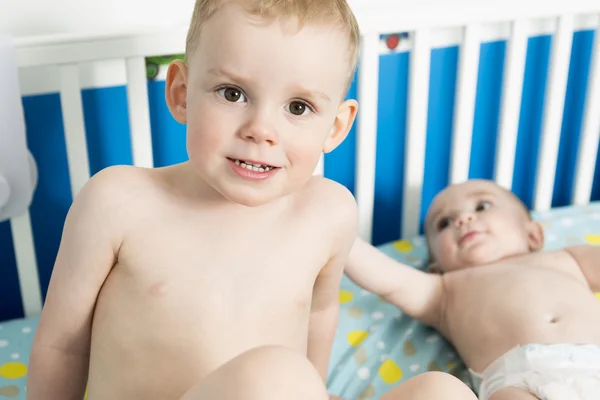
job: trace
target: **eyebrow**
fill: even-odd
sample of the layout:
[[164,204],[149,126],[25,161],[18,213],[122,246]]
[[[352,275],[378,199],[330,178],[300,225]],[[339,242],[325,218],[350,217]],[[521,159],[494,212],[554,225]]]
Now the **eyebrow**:
[[295,93],[297,93],[297,97],[303,97],[315,99],[316,98],[320,98],[325,101],[329,102],[332,100],[327,95],[321,92],[315,90],[311,90],[304,88],[300,86],[294,86],[291,90]]
[[218,68],[212,68],[208,70],[208,73],[218,77],[224,77],[241,84],[245,84],[249,83],[251,79],[248,78],[237,74],[222,68],[216,67]]

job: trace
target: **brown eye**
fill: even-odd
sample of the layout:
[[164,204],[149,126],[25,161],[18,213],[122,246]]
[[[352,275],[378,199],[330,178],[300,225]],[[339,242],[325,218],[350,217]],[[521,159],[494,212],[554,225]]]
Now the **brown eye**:
[[244,99],[244,97],[243,93],[239,89],[232,87],[227,87],[219,90],[218,91],[219,95],[229,102],[240,102],[240,99]]
[[438,231],[440,231],[444,229],[449,226],[451,221],[450,220],[449,218],[441,218],[437,224]]
[[293,115],[300,116],[304,114],[308,108],[306,104],[302,102],[297,101],[293,101],[295,102],[290,103],[289,107],[290,111]]
[[476,211],[479,212],[484,211],[490,208],[491,207],[491,203],[487,201],[480,201],[477,205],[476,207]]

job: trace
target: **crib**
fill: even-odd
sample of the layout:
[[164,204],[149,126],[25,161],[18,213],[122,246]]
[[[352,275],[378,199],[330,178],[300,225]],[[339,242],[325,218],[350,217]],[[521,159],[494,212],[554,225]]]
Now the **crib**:
[[[360,235],[391,256],[420,269],[428,251],[421,235],[424,214],[434,195],[446,185],[472,178],[492,179],[515,192],[544,225],[548,248],[583,242],[600,245],[600,163],[597,158],[600,135],[600,3],[595,0],[576,0],[554,3],[537,0],[507,0],[495,10],[492,1],[351,1],[361,28],[360,61],[349,95],[360,102],[358,119],[346,142],[322,159],[315,172],[345,184],[357,197]],[[164,63],[183,53],[187,26],[171,29],[17,38],[15,43],[29,147],[38,168],[37,186],[27,212],[0,224],[0,322],[0,381],[0,398],[24,398],[29,350],[56,254],[65,217],[73,197],[94,173],[114,163],[156,168],[185,160],[185,128],[171,120],[164,101]],[[448,371],[469,382],[464,367],[451,346],[436,332],[412,320],[344,277],[340,291],[341,317],[331,360],[329,390],[344,397],[376,399],[403,380],[428,370]]]

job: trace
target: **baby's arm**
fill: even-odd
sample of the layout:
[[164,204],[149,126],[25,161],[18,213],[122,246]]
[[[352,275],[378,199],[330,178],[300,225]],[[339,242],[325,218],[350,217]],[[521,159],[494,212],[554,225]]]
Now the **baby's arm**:
[[380,296],[389,302],[395,305],[408,315],[429,325],[436,326],[440,321],[441,308],[443,293],[443,282],[440,275],[429,274],[402,264],[386,255],[375,247],[361,239],[357,238],[351,251],[345,270],[350,279],[360,286]]
[[337,236],[331,258],[320,272],[316,279],[313,290],[309,327],[308,348],[308,357],[320,374],[326,383],[331,350],[335,336],[339,315],[339,293],[341,280],[345,263],[357,231],[357,220],[356,203],[351,193],[344,189],[333,191],[327,200],[334,200],[335,212],[333,208],[329,210],[330,214],[335,214],[333,219]]
[[585,245],[566,247],[565,249],[576,261],[587,280],[592,290],[596,292],[600,291],[600,247]]
[[120,241],[116,222],[120,216],[112,219],[114,200],[119,196],[110,180],[119,178],[113,174],[102,171],[90,180],[74,201],[66,218],[61,241],[43,310],[34,340],[31,352],[27,382],[27,400],[58,399],[79,400],[83,398],[87,380],[90,348],[91,325],[93,312],[97,296],[104,281],[114,264]]

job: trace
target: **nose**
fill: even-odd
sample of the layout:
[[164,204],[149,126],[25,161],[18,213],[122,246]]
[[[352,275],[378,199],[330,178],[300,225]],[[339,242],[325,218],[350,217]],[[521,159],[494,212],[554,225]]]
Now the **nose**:
[[475,217],[473,213],[469,212],[462,212],[457,216],[456,221],[456,225],[459,227],[469,223],[473,221]]
[[242,127],[240,130],[240,137],[245,140],[254,142],[258,144],[262,143],[266,143],[270,145],[276,145],[278,140],[276,132],[268,116],[263,113],[255,112]]

